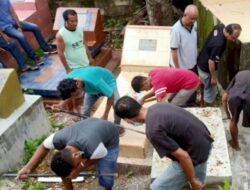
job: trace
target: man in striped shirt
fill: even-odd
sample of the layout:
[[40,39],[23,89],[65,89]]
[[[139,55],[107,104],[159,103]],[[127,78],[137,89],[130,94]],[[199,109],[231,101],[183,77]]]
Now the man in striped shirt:
[[134,77],[131,83],[132,87],[136,92],[145,91],[151,91],[145,95],[140,99],[140,103],[142,104],[146,101],[150,100],[154,95],[156,97],[157,101],[162,102],[168,102],[178,106],[184,106],[192,94],[196,91],[200,84],[200,79],[196,74],[191,71],[183,69],[167,68],[158,68],[150,70],[148,77],[138,76]]

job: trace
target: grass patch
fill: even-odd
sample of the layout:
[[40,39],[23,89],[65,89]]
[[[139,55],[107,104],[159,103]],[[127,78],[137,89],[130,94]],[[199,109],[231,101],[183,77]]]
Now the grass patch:
[[22,187],[22,190],[46,190],[46,188],[44,184],[40,182],[34,181],[36,180],[28,179],[24,184]]
[[44,135],[39,138],[34,139],[32,138],[25,140],[24,155],[22,160],[22,164],[24,165],[29,161],[39,145],[45,140],[46,137],[47,139],[47,135]]

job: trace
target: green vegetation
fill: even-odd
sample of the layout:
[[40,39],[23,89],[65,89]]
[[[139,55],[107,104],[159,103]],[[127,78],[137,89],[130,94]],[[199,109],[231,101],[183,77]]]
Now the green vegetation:
[[52,128],[55,129],[59,129],[59,130],[65,127],[62,123],[58,123],[55,118],[53,114],[53,113],[48,112],[48,117]]
[[46,189],[44,184],[40,182],[35,181],[31,179],[28,179],[24,184],[22,187],[22,190],[44,190]]
[[132,171],[128,171],[130,172],[127,172],[124,176],[128,178],[132,177],[133,175],[134,177],[134,172]]
[[44,139],[48,136],[45,135],[41,136],[42,137],[35,139],[31,139],[33,138],[25,140],[24,155],[22,160],[22,164],[24,164],[25,165],[30,159],[37,148],[44,140]]
[[224,185],[222,186],[218,186],[218,190],[235,190],[237,189],[233,189],[230,184],[229,178],[224,178]]

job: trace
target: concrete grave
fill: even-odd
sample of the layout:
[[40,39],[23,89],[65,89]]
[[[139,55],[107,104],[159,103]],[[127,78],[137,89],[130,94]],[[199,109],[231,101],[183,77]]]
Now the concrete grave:
[[16,109],[24,102],[24,98],[18,79],[17,74],[14,69],[0,69],[0,118],[6,118],[10,116],[12,112]]
[[165,67],[169,66],[170,54],[170,27],[156,26],[145,26],[127,25],[126,28],[123,47],[123,52],[121,62],[122,71],[123,70],[129,67],[134,69],[139,67],[139,69],[144,68]]
[[14,112],[6,119],[0,119],[0,161],[1,159],[0,166],[0,173],[1,173],[16,169],[17,165],[21,162],[24,151],[24,141],[30,138],[36,138],[40,137],[45,134],[49,134],[50,126],[42,101],[41,96],[31,95],[24,95],[25,100],[24,103]]
[[[215,184],[222,183],[225,177],[229,177],[231,179],[232,175],[227,144],[224,127],[221,117],[221,112],[219,108],[214,108],[208,107],[206,108],[188,108],[187,110],[193,114],[206,124],[214,140],[213,146],[210,157],[208,161],[207,176],[207,184]],[[171,162],[171,160],[167,158],[160,159],[160,158],[154,149],[152,164],[151,178],[154,179],[162,173],[168,166]]]

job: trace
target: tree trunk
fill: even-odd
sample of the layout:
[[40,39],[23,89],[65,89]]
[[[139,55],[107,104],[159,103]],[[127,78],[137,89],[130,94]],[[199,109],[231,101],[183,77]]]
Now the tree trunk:
[[150,25],[167,26],[171,26],[173,23],[173,14],[172,1],[170,0],[146,0],[146,3],[147,9]]

